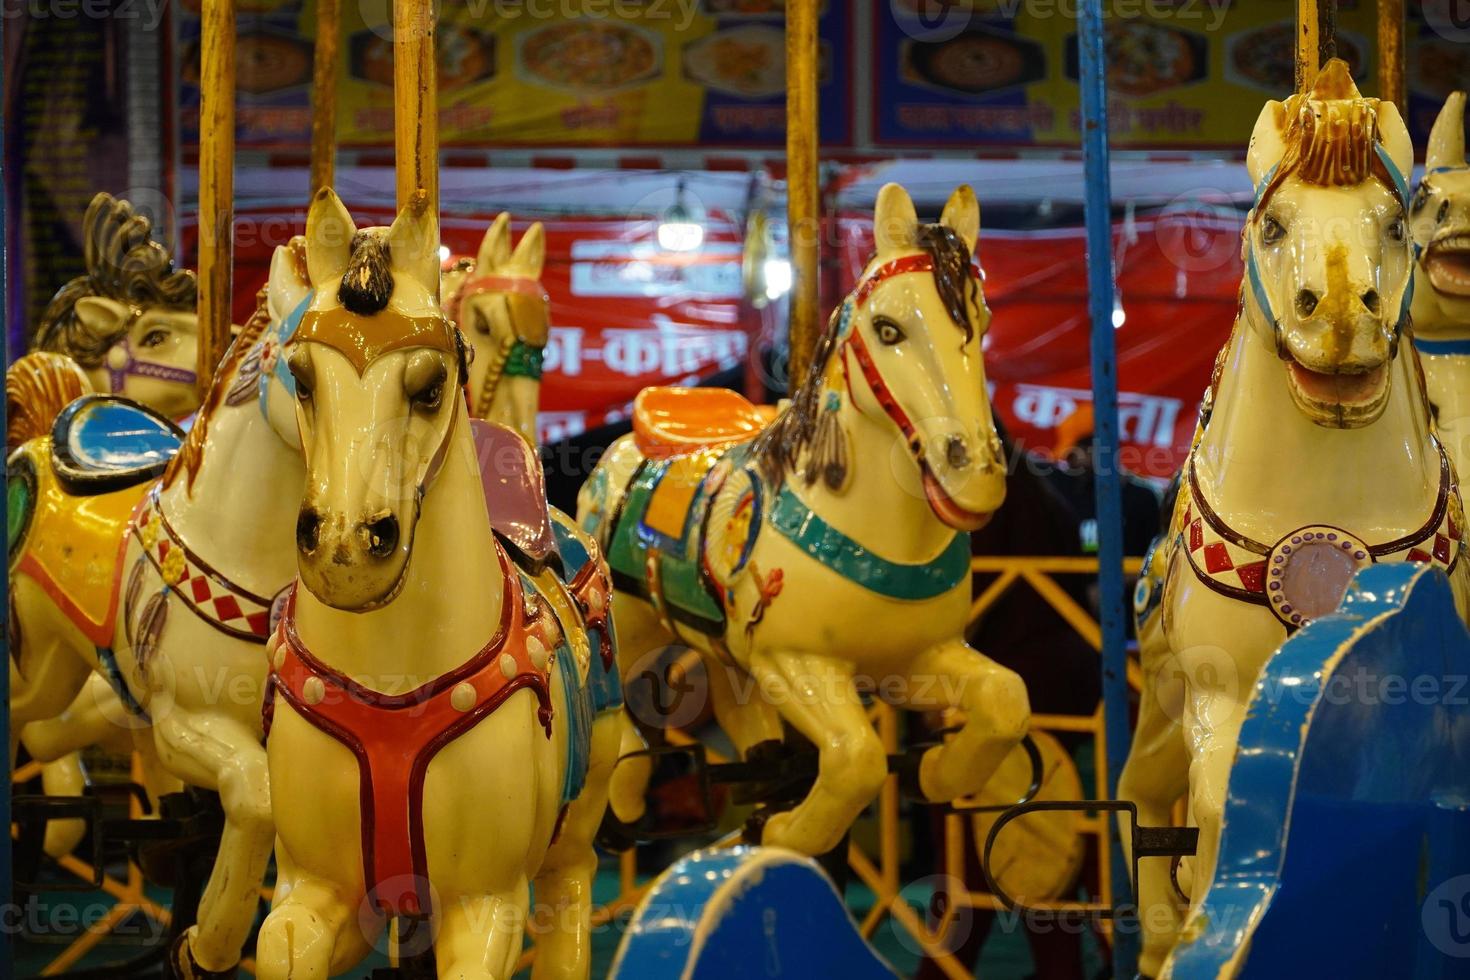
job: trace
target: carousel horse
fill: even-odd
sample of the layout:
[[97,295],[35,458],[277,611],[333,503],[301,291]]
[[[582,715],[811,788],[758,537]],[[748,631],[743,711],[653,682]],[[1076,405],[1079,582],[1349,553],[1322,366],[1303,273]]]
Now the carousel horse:
[[307,253],[313,296],[287,349],[308,476],[295,532],[300,576],[269,647],[271,687],[265,710],[280,875],[275,906],[261,928],[255,965],[261,978],[327,976],[360,961],[390,918],[428,921],[441,978],[510,978],[522,948],[533,881],[537,906],[535,976],[587,977],[595,834],[618,750],[621,697],[613,660],[610,577],[595,544],[566,517],[549,511],[535,451],[510,428],[472,419],[457,392],[469,374],[463,338],[439,308],[438,220],[419,191],[388,229],[357,230],[335,193],[323,189],[307,215]]
[[172,419],[183,419],[198,407],[196,362],[198,334],[195,275],[189,270],[176,270],[166,250],[152,239],[149,218],[135,213],[129,203],[99,192],[88,207],[83,220],[83,242],[86,273],[63,285],[47,306],[35,333],[34,348],[70,356],[84,370],[93,391],[124,395]]
[[474,349],[466,392],[470,402],[470,415],[509,425],[535,446],[543,352],[549,336],[549,298],[540,282],[545,255],[545,234],[541,223],[532,224],[512,251],[509,214],[501,213],[489,227],[475,258],[461,257],[447,261],[443,272],[442,291],[446,315],[460,328]]
[[[267,670],[263,651],[277,599],[294,577],[295,488],[305,483],[291,392],[277,363],[281,337],[310,294],[300,240],[277,251],[257,310],[231,348],[187,437],[163,418],[127,400],[93,394],[62,410],[50,434],[26,443],[10,457],[7,477],[12,510],[9,546],[16,642],[10,667],[12,740],[43,741],[56,753],[104,740],[129,726],[146,767],[219,793],[226,820],[218,858],[199,908],[199,924],[181,937],[171,956],[175,976],[204,977],[232,972],[256,916],[260,884],[274,839],[260,714]],[[108,680],[110,695],[94,698],[94,673]],[[60,732],[44,730],[65,713]]]
[[[979,231],[979,208],[971,188],[961,187],[950,197],[939,225],[920,224],[906,191],[890,184],[879,195],[875,218],[877,253],[823,335],[810,373],[788,408],[772,420],[732,392],[715,389],[647,389],[637,399],[634,434],[615,443],[579,495],[579,520],[604,544],[616,583],[615,610],[625,677],[648,651],[678,640],[704,655],[716,717],[745,757],[760,743],[781,738],[783,719],[818,748],[820,772],[803,802],[765,822],[762,841],[815,856],[832,850],[887,776],[887,758],[859,694],[870,683],[897,705],[916,710],[961,709],[964,725],[903,774],[908,786],[933,802],[977,792],[1026,732],[1030,711],[1021,679],[968,646],[963,639],[970,599],[969,532],[983,525],[1004,499],[1004,462],[987,403],[981,344],[989,319],[973,254]],[[625,823],[641,817],[648,766],[623,764],[614,776],[613,811]],[[628,721],[623,748],[635,749],[641,739]]]
[[1425,370],[1427,390],[1441,437],[1458,466],[1470,462],[1470,169],[1465,160],[1465,92],[1451,93],[1433,126],[1426,154],[1425,173],[1413,197],[1409,216],[1416,252],[1414,301],[1412,308],[1415,345]]
[[[1379,562],[1420,561],[1448,572],[1462,610],[1470,584],[1462,560],[1463,512],[1452,463],[1434,435],[1413,346],[1402,342],[1409,319],[1413,269],[1405,179],[1414,159],[1408,131],[1393,104],[1360,96],[1343,61],[1326,64],[1310,92],[1267,104],[1256,124],[1246,162],[1257,196],[1242,238],[1247,276],[1239,315],[1216,375],[1209,416],[1186,463],[1168,537],[1161,545],[1164,582],[1156,611],[1163,644],[1142,636],[1146,660],[1168,659],[1181,686],[1176,723],[1157,684],[1145,691],[1132,751],[1121,776],[1119,795],[1137,804],[1140,824],[1167,826],[1172,805],[1186,788],[1190,822],[1200,830],[1197,854],[1180,866],[1180,887],[1197,907],[1213,877],[1228,780],[1245,709],[1263,665],[1289,635],[1336,608],[1357,570]],[[1154,910],[1171,902],[1173,889],[1141,895],[1144,932],[1143,975],[1167,975],[1176,919]],[[1156,663],[1144,663],[1145,677],[1160,676]]]

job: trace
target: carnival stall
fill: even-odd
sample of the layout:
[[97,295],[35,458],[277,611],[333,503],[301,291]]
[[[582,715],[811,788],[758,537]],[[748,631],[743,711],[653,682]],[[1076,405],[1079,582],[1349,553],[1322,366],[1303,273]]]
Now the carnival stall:
[[[46,236],[44,111],[23,115],[24,182],[7,175],[7,257],[22,262],[6,356],[8,768],[0,974],[136,978],[951,977],[1452,977],[1470,950],[1459,920],[1470,885],[1470,711],[1460,693],[1469,646],[1461,373],[1470,357],[1470,212],[1464,98],[1420,61],[1459,71],[1470,37],[1437,7],[1298,0],[1295,20],[1127,18],[1093,0],[1066,16],[917,3],[703,2],[683,13],[446,9],[426,0],[343,6],[336,0],[198,0],[117,35],[133,54],[98,74],[128,91],[130,147],[162,99],[185,107],[136,155],[135,200],[99,192],[55,233],[75,236],[74,276],[43,290]],[[562,140],[605,147],[686,142],[676,166],[646,156],[551,158]],[[6,93],[12,119],[51,65],[41,42],[16,46],[26,84]],[[1188,152],[1112,157],[1177,129]],[[990,157],[880,153],[908,146],[986,146]],[[785,140],[777,160],[741,141]],[[872,63],[872,91],[846,81]]]

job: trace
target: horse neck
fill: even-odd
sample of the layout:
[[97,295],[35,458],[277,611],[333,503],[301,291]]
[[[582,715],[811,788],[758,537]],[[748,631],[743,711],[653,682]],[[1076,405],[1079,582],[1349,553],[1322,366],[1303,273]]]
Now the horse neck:
[[234,583],[259,595],[271,596],[290,583],[296,574],[294,531],[305,474],[299,451],[282,440],[252,401],[240,406],[220,406],[196,424],[206,424],[208,436],[192,486],[185,468],[180,468],[174,481],[160,493],[164,517],[192,551]]
[[423,496],[402,591],[389,603],[367,613],[333,609],[299,586],[296,597],[296,620],[300,638],[319,660],[377,690],[393,694],[412,689],[465,663],[492,638],[501,618],[504,576],[487,509],[465,409],[461,408],[443,468]]
[[1387,540],[1420,526],[1434,507],[1440,483],[1440,456],[1430,431],[1423,390],[1409,349],[1403,346],[1391,367],[1392,387],[1389,404],[1377,422],[1359,429],[1333,429],[1316,425],[1297,408],[1287,387],[1285,364],[1261,340],[1253,324],[1239,319],[1228,347],[1214,410],[1193,457],[1200,490],[1219,514],[1238,531],[1267,542],[1306,524],[1334,524],[1370,540]]
[[849,439],[847,482],[835,492],[820,478],[809,486],[794,473],[787,482],[802,501],[828,523],[878,555],[896,561],[914,563],[929,561],[946,547],[956,532],[937,518],[923,494],[918,467],[905,447],[905,439],[888,419],[874,419],[858,410],[852,398],[843,392],[838,413],[839,423]]

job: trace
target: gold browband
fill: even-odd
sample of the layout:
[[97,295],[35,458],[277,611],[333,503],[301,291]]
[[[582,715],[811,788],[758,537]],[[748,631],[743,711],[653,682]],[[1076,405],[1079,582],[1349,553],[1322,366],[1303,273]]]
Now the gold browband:
[[435,349],[458,355],[454,325],[440,313],[412,317],[390,309],[366,316],[338,307],[322,311],[307,311],[291,342],[319,342],[342,353],[353,365],[360,376],[376,358],[393,351],[422,347]]

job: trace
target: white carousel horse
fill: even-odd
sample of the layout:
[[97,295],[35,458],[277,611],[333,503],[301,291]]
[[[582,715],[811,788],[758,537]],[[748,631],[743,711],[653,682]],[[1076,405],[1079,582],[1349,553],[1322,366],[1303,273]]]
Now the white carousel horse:
[[1470,462],[1470,167],[1465,162],[1465,92],[1451,93],[1433,126],[1426,154],[1425,173],[1413,197],[1409,218],[1417,255],[1414,299],[1412,309],[1415,344],[1425,371],[1427,388],[1441,438],[1460,467]]
[[[1462,609],[1470,583],[1462,556],[1463,515],[1452,464],[1434,436],[1413,347],[1401,342],[1408,317],[1413,268],[1404,176],[1414,161],[1408,132],[1393,104],[1360,97],[1344,62],[1332,60],[1309,93],[1266,105],[1256,124],[1246,163],[1258,194],[1243,236],[1247,275],[1240,314],[1216,375],[1211,413],[1189,457],[1163,556],[1164,585],[1157,616],[1166,643],[1145,645],[1145,659],[1170,658],[1171,670],[1144,662],[1145,677],[1183,681],[1178,698],[1151,686],[1144,695],[1132,751],[1120,779],[1119,796],[1137,803],[1140,824],[1167,826],[1170,809],[1187,785],[1190,820],[1200,831],[1197,855],[1181,866],[1180,885],[1197,904],[1213,877],[1228,779],[1244,711],[1262,666],[1289,634],[1336,607],[1356,570],[1380,561],[1430,562],[1449,573]],[[1178,921],[1171,895],[1156,872],[1140,897],[1145,934],[1141,973],[1164,976]],[[1182,712],[1182,736],[1165,704],[1172,699]]]
[[544,348],[549,336],[549,298],[540,282],[545,256],[545,234],[541,223],[532,224],[512,251],[510,216],[502,212],[487,230],[476,257],[451,259],[444,269],[441,289],[446,313],[462,331],[474,350],[467,390],[472,416],[499,422],[517,430],[533,446],[537,440],[536,424]]
[[307,261],[315,291],[286,357],[296,388],[308,477],[296,530],[300,577],[270,646],[271,691],[267,742],[281,873],[275,906],[262,927],[255,960],[261,978],[324,976],[344,970],[364,956],[390,917],[429,918],[440,977],[509,979],[522,948],[533,880],[538,912],[535,976],[587,977],[595,834],[618,750],[620,697],[608,622],[611,585],[595,545],[564,516],[549,515],[534,450],[511,429],[471,420],[457,389],[468,374],[463,340],[439,308],[438,221],[419,192],[388,229],[356,230],[336,194],[324,189],[314,201],[307,222]]
[[48,305],[35,332],[35,349],[69,355],[84,369],[93,390],[124,395],[176,420],[183,418],[198,408],[196,283],[193,272],[175,269],[167,251],[152,239],[149,218],[134,213],[128,202],[100,193],[93,198],[83,219],[83,242],[86,273],[63,285]]
[[[83,400],[66,409],[77,416],[67,431],[81,430],[60,453],[47,437],[29,441],[11,456],[8,476],[12,505],[23,518],[9,542],[17,643],[11,650],[12,747],[23,726],[67,714],[63,724],[26,733],[56,753],[107,739],[120,726],[131,726],[147,770],[158,764],[179,780],[218,792],[226,815],[219,855],[199,909],[199,921],[174,951],[172,967],[179,976],[232,972],[254,919],[273,834],[259,711],[267,672],[263,652],[274,599],[293,578],[294,491],[304,480],[290,392],[275,367],[280,331],[309,293],[300,247],[278,249],[260,307],[228,354],[192,428],[159,480],[126,480],[88,460],[88,449],[103,462],[118,448],[108,431],[89,443],[87,415],[121,414],[119,429],[146,431],[151,417],[116,401]],[[97,700],[83,685],[95,670],[109,680],[114,697]],[[167,459],[167,452],[156,446],[149,460]]]
[[[879,195],[876,212],[877,255],[827,328],[809,376],[785,411],[772,421],[730,391],[650,388],[639,397],[634,434],[616,443],[579,494],[579,521],[602,541],[618,585],[615,606],[625,676],[648,651],[678,639],[705,655],[716,716],[743,754],[762,741],[780,738],[782,718],[813,743],[820,753],[819,775],[804,802],[766,822],[762,841],[816,856],[832,849],[887,776],[885,752],[859,697],[858,685],[876,681],[881,695],[908,709],[962,709],[964,726],[942,746],[930,748],[909,778],[929,801],[946,801],[977,791],[1026,732],[1030,710],[1022,681],[963,642],[970,594],[969,534],[1000,506],[1004,492],[1004,462],[987,403],[981,344],[989,319],[972,256],[979,232],[979,204],[968,186],[954,192],[938,225],[921,225],[904,189],[890,184]],[[615,777],[613,808],[624,822],[640,817],[646,772],[624,764]],[[623,747],[633,750],[640,741],[629,725]]]

